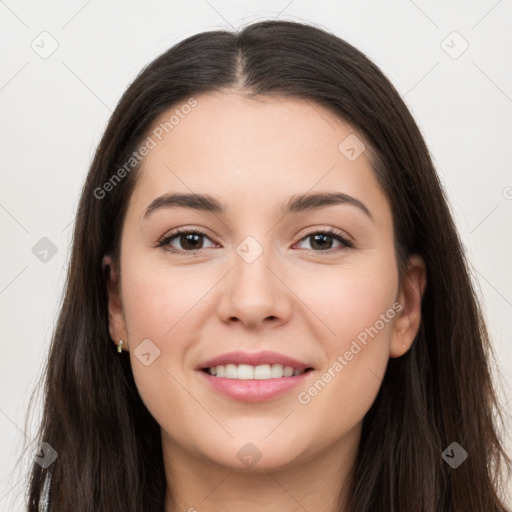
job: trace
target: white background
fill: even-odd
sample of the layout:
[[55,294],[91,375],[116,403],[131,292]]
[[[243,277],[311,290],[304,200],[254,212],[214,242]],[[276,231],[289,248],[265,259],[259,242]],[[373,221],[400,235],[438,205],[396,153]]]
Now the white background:
[[[1,127],[1,152],[0,224],[2,232],[0,278],[0,510],[21,510],[24,485],[21,473],[12,471],[24,439],[30,442],[38,419],[40,400],[36,403],[31,431],[24,426],[29,397],[46,357],[63,287],[74,215],[81,187],[96,145],[121,94],[142,67],[173,44],[195,33],[216,29],[233,29],[257,19],[274,18],[310,22],[328,30],[362,50],[384,71],[404,98],[425,137],[446,190],[480,291],[501,371],[501,403],[512,406],[512,274],[510,266],[512,259],[512,64],[512,4],[511,0],[454,1],[450,2],[418,0],[370,1],[316,1],[299,0],[236,2],[232,0],[194,0],[177,2],[89,1],[47,2],[0,0],[2,59],[0,79]],[[43,264],[31,251],[41,237],[48,237],[58,249],[56,255]],[[54,38],[59,48],[44,60],[31,46],[50,48]],[[458,58],[454,58],[464,47],[464,39],[470,46]]]

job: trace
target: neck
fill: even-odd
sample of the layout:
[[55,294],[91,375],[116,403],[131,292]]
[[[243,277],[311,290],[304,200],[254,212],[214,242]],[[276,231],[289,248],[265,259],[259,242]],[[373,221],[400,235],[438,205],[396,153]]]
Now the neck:
[[228,510],[244,510],[244,512],[260,512],[263,505],[265,512],[295,512],[307,510],[314,510],[318,512],[344,512],[351,469],[355,463],[360,436],[360,423],[341,439],[325,448],[323,452],[315,452],[314,456],[303,456],[300,461],[291,461],[279,468],[261,466],[257,469],[244,470],[219,464],[185,450],[162,431],[162,443],[167,483],[165,512],[224,512]]

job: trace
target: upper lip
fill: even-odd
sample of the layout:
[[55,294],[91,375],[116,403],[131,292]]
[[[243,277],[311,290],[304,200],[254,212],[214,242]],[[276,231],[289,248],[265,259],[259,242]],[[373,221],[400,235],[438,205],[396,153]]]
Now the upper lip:
[[201,370],[221,365],[232,364],[246,364],[256,366],[266,364],[280,364],[284,366],[289,366],[295,369],[304,370],[308,368],[312,368],[312,365],[301,362],[289,356],[271,351],[263,351],[255,353],[251,353],[239,351],[235,351],[217,356],[200,363],[196,369]]

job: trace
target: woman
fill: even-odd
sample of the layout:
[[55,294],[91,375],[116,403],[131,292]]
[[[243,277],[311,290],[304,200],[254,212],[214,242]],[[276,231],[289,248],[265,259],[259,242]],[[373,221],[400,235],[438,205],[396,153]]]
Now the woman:
[[48,362],[44,410],[39,439],[53,462],[32,465],[28,510],[170,512],[181,510],[306,510],[356,512],[510,511],[504,502],[502,474],[511,467],[498,435],[500,413],[490,373],[492,351],[451,214],[423,138],[398,93],[377,67],[351,45],[315,27],[292,22],[266,21],[249,25],[238,33],[220,31],[198,34],[176,45],[147,66],[126,91],[110,120],[87,177],[77,215],[67,287]]

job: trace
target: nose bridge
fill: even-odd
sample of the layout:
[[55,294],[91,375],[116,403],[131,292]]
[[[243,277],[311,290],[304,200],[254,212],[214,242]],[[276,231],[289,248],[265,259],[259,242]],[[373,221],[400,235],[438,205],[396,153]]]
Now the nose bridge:
[[291,309],[283,283],[275,275],[276,259],[273,254],[271,239],[262,235],[257,237],[248,235],[235,247],[232,270],[229,274],[223,294],[220,311],[225,320],[235,317],[247,324],[260,322],[269,317],[284,319],[289,313]]
[[248,235],[235,247],[234,263],[232,281],[233,291],[239,295],[239,299],[251,302],[255,302],[269,299],[271,295],[275,295],[276,287],[275,277],[269,269],[275,259],[272,255],[272,249],[269,237],[256,236]]

